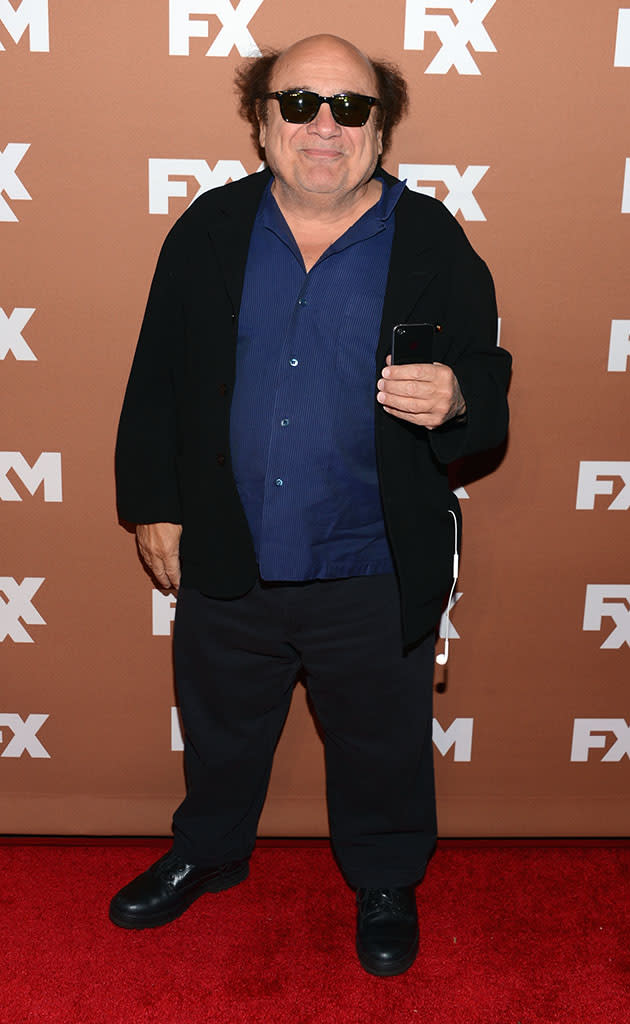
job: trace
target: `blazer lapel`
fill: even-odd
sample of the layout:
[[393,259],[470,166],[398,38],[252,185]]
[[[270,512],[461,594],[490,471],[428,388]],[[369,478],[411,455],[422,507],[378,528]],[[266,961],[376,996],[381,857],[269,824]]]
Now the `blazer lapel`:
[[239,311],[250,238],[257,211],[265,188],[272,174],[266,169],[234,183],[234,188],[226,191],[222,194],[221,203],[209,218],[208,231],[220,265],[223,271],[225,285],[235,313]]
[[391,333],[394,325],[405,321],[421,295],[438,272],[439,268],[435,244],[429,235],[422,235],[423,225],[409,201],[409,192],[403,191],[395,210],[396,223],[382,317],[378,354],[383,361],[391,347]]

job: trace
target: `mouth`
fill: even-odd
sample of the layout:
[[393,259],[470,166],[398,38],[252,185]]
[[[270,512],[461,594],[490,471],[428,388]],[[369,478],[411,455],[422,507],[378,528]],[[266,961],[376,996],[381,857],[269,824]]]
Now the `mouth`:
[[303,155],[310,159],[321,160],[329,160],[339,158],[343,156],[342,152],[335,149],[303,148],[301,151]]

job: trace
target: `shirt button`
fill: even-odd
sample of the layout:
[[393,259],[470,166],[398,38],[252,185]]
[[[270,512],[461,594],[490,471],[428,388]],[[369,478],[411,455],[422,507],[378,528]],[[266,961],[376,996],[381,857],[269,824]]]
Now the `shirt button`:
[[280,478],[276,478],[275,482],[274,480],[276,486],[279,487],[283,486],[283,480]]
[[294,367],[298,365],[298,359],[294,357],[293,357],[289,359],[289,362],[292,367]]
[[307,300],[303,298],[299,298],[301,299],[298,299],[298,304],[301,306],[306,306],[307,304]]
[[287,427],[285,426],[289,425],[289,419],[287,418],[283,418],[280,422],[282,427]]

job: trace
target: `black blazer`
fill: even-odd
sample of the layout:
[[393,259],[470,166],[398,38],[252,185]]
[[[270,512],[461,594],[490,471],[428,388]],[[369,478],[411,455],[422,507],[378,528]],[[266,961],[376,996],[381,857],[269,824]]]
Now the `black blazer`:
[[[201,195],[170,229],[158,260],[122,409],[116,451],[118,509],[121,519],[134,523],[170,522],[183,524],[181,547],[183,583],[215,597],[234,597],[249,591],[258,576],[251,536],[232,474],[229,445],[230,402],[234,382],[237,323],[250,235],[269,172],[260,172]],[[384,516],[400,587],[405,642],[412,644],[435,625],[451,578],[453,545],[452,508],[459,518],[459,505],[448,484],[446,464],[461,456],[498,445],[506,434],[508,419],[506,393],[510,369],[509,353],[496,346],[496,303],[490,274],[443,203],[405,189],[395,209],[396,224],[376,360],[377,377],[390,349],[393,325],[404,321],[441,324],[434,359],[452,366],[466,401],[467,419],[428,431],[392,417],[375,401],[376,453]]]

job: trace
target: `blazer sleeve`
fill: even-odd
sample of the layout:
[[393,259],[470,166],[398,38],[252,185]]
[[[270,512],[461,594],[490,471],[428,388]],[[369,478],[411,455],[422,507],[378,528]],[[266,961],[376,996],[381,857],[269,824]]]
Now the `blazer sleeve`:
[[466,416],[461,420],[452,420],[428,433],[432,450],[440,462],[447,463],[464,456],[498,446],[506,437],[508,426],[507,391],[511,369],[511,355],[497,346],[497,311],[494,285],[488,268],[471,246],[459,225],[453,221],[456,230],[454,252],[451,263],[451,280],[442,327],[446,355],[443,361],[451,367],[457,378],[466,404]]
[[151,286],[146,309],[124,399],[117,435],[115,462],[118,513],[120,518],[133,523],[182,522],[176,472],[177,432],[174,369],[184,330],[183,305],[175,271],[176,262],[174,234],[172,230],[162,248]]

